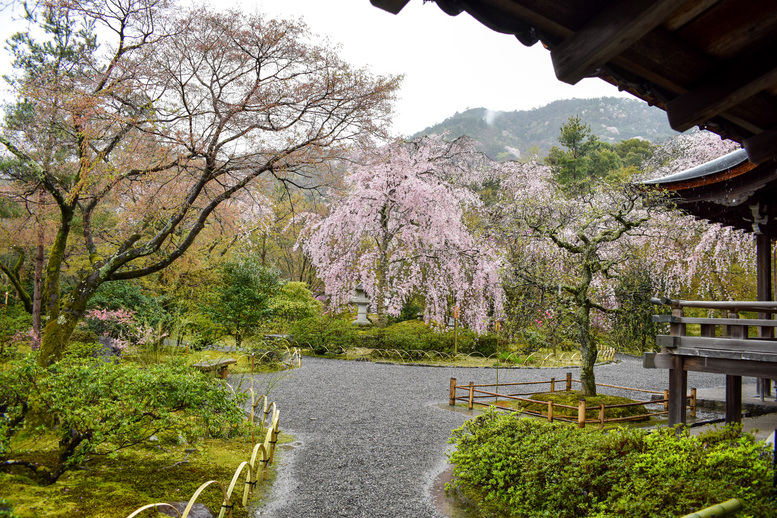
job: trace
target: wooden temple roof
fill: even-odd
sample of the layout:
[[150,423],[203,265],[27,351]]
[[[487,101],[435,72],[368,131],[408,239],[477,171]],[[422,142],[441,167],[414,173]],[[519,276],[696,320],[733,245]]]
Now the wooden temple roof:
[[[492,30],[515,35],[522,44],[529,46],[539,42],[549,49],[556,75],[562,81],[573,84],[586,77],[598,77],[666,111],[671,126],[680,132],[698,126],[743,144],[753,164],[768,163],[777,157],[777,5],[773,0],[433,0],[445,13],[455,16],[465,11]],[[396,14],[411,0],[370,0],[373,4]]]
[[658,187],[668,191],[679,208],[697,217],[757,234],[764,234],[777,239],[777,165],[773,162],[757,165],[749,161],[745,150],[740,149],[710,162],[669,176],[645,182],[644,184]]

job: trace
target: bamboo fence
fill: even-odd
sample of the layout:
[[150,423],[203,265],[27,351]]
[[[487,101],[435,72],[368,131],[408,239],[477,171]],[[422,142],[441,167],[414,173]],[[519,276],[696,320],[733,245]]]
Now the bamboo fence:
[[[488,406],[496,406],[500,409],[524,413],[545,418],[551,423],[555,420],[577,424],[580,429],[589,424],[598,424],[600,430],[607,423],[639,420],[668,414],[668,391],[654,391],[597,383],[596,386],[642,393],[661,395],[658,399],[613,405],[599,404],[598,409],[598,417],[594,419],[586,418],[586,413],[595,407],[586,407],[586,400],[580,400],[577,407],[546,401],[535,400],[524,397],[540,393],[571,392],[573,383],[582,384],[580,380],[573,379],[571,373],[567,373],[566,378],[562,380],[552,378],[548,381],[475,385],[472,381],[467,385],[458,385],[456,378],[450,378],[450,388],[449,405],[454,406],[457,401],[466,403],[470,411],[475,405]],[[640,405],[662,405],[662,410],[634,416],[611,418],[605,418],[607,409],[623,408]],[[515,409],[498,404],[500,399],[507,401],[518,401],[547,406],[546,413],[522,409]],[[500,388],[523,386],[533,386],[536,385],[549,385],[549,390],[539,392],[535,390],[530,392],[503,394],[499,392]],[[692,388],[686,398],[691,417],[696,417],[696,389]],[[555,414],[554,409],[577,410],[577,418]],[[557,385],[564,384],[563,390],[558,390]],[[464,395],[458,395],[459,390],[465,391]],[[480,401],[488,398],[489,402]],[[487,390],[494,387],[495,391]]]
[[[159,502],[145,505],[137,509],[125,518],[135,518],[148,509],[158,510],[160,508],[172,509],[178,518],[188,518],[193,507],[202,493],[211,486],[222,493],[222,504],[217,518],[232,517],[232,510],[237,503],[233,500],[233,495],[236,489],[240,491],[239,481],[245,472],[241,499],[237,501],[245,508],[259,480],[260,474],[262,480],[266,480],[268,467],[273,461],[279,430],[279,411],[274,401],[271,404],[265,394],[256,400],[254,391],[252,375],[251,386],[248,390],[251,397],[251,407],[248,419],[252,426],[252,448],[247,460],[240,463],[236,469],[230,483],[226,486],[215,480],[210,480],[204,483],[195,491],[182,512],[170,502]],[[261,442],[256,443],[253,431],[257,408],[262,404],[262,415],[261,424],[266,428],[265,439]],[[300,356],[297,348],[290,360],[290,369],[300,365]],[[254,359],[252,354],[251,359],[252,373],[254,367],[253,363]],[[269,426],[267,422],[270,416]]]
[[[474,360],[498,362],[502,368],[539,367],[567,367],[579,365],[580,355],[579,351],[555,353],[531,353],[524,358],[520,357],[519,353],[515,352],[500,356],[493,354],[487,356],[479,352],[465,353],[460,352],[456,353],[432,350],[402,349],[391,349],[358,347],[346,348],[337,347],[331,348],[323,346],[327,354],[345,355],[351,359],[362,360],[382,360],[413,364],[427,362],[435,363]],[[610,347],[606,347],[599,350],[597,364],[614,362],[615,349]]]

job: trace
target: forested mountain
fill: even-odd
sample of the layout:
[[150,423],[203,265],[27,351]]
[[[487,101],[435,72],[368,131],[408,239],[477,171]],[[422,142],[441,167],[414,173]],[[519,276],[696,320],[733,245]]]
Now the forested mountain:
[[449,139],[467,135],[478,141],[478,147],[492,158],[516,158],[524,155],[535,147],[540,156],[545,157],[552,146],[557,145],[560,127],[567,122],[570,116],[578,115],[582,123],[588,124],[595,135],[605,142],[614,143],[633,138],[642,138],[655,143],[679,134],[670,128],[664,111],[636,99],[605,97],[606,98],[560,100],[532,110],[505,112],[496,112],[483,108],[475,108],[456,114],[442,122],[418,133],[413,137],[448,132]]

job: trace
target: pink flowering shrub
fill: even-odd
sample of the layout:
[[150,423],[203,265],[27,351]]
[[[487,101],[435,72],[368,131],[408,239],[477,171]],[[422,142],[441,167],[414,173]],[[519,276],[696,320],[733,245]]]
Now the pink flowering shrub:
[[138,328],[134,318],[134,312],[126,309],[112,310],[96,308],[88,311],[84,314],[84,319],[89,328],[101,336],[111,337],[115,346],[120,349],[125,349],[129,344],[136,333]]

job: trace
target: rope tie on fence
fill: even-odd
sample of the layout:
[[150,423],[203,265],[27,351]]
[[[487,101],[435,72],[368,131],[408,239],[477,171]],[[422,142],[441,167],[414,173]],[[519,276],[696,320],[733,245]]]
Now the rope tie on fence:
[[250,481],[246,480],[245,483],[245,485],[249,485],[253,487],[251,488],[255,488],[257,485],[257,481]]
[[225,509],[229,509],[230,510],[234,509],[234,504],[230,504],[228,505],[223,503],[221,507]]

